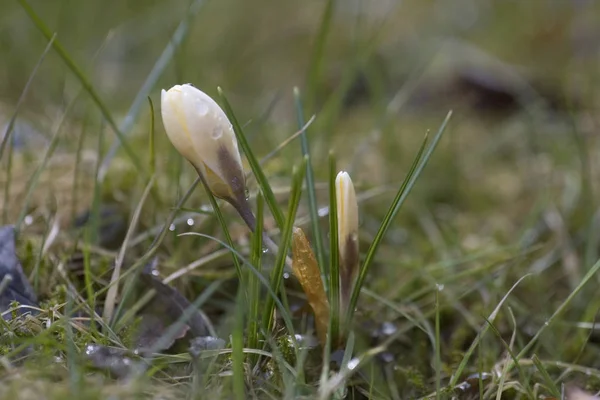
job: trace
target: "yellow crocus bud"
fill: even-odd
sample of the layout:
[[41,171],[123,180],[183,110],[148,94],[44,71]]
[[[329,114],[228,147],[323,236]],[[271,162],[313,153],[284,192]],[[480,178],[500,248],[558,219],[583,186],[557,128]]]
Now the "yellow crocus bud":
[[190,84],[172,86],[168,91],[162,90],[161,97],[161,110],[163,123],[168,137],[177,150],[192,164],[203,177],[212,193],[217,197],[224,199],[235,205],[244,202],[245,196],[245,179],[240,155],[236,138],[232,126],[225,113],[213,99],[203,92]]
[[341,300],[342,310],[347,306],[358,269],[359,263],[358,228],[358,206],[354,186],[348,172],[342,171],[336,177],[335,185],[336,191],[337,214],[338,228],[338,242],[340,274]]

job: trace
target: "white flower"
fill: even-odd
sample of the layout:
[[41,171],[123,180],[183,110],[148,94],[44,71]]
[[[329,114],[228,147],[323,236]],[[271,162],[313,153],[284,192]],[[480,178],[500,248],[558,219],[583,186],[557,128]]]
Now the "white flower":
[[358,208],[355,191],[351,178],[347,172],[343,171],[336,176],[335,186],[336,192],[337,218],[338,226],[338,243],[340,266],[340,278],[341,286],[342,304],[346,303],[350,294],[358,268],[359,260],[358,233]]
[[169,91],[161,90],[161,110],[163,123],[167,134],[170,140],[175,147],[202,175],[215,196],[231,201],[240,202],[245,196],[245,182],[242,164],[236,138],[232,126],[224,112],[214,100],[203,92],[189,84],[173,86]]

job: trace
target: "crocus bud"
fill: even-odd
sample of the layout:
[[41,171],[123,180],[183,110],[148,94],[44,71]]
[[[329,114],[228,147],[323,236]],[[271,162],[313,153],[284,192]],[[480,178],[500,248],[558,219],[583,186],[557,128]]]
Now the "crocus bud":
[[163,122],[167,135],[174,146],[197,170],[203,177],[212,193],[217,197],[224,199],[235,205],[239,205],[245,198],[245,181],[241,159],[235,135],[232,126],[224,112],[214,100],[202,91],[189,84],[173,86],[169,91],[162,90],[161,97],[161,109]]
[[340,271],[341,303],[343,307],[347,305],[349,300],[359,264],[358,229],[358,208],[355,191],[351,178],[347,172],[341,171],[336,177],[335,185],[336,191],[338,230],[339,263]]

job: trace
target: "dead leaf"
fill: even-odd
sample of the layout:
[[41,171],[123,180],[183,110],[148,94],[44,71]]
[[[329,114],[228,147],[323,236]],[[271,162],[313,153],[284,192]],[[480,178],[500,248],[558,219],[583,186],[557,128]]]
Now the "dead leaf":
[[[0,228],[0,280],[2,289],[0,292],[0,313],[10,309],[11,303],[15,301],[22,305],[32,306],[37,307],[37,297],[32,287],[28,281],[24,273],[16,253],[15,236],[14,226],[5,226]],[[31,309],[18,309],[17,314],[31,313]],[[12,315],[8,314],[3,317],[9,320]]]
[[[151,262],[139,276],[140,291],[144,293],[151,289],[155,291],[154,295],[138,314],[141,319],[136,341],[136,348],[144,351],[155,346],[160,340],[164,340],[164,336],[170,327],[175,325],[179,319],[186,311],[192,305],[188,299],[176,289],[165,284],[151,272]],[[176,340],[185,337],[188,333],[193,337],[208,335],[208,330],[203,316],[198,310],[194,310],[178,331],[157,350],[162,350],[170,348]]]
[[294,274],[300,283],[307,297],[307,300],[313,310],[315,317],[315,322],[317,334],[322,345],[326,344],[326,337],[328,328],[330,311],[328,301],[320,274],[320,270],[314,254],[306,237],[302,229],[294,226],[293,235],[292,254],[293,258],[292,267]]

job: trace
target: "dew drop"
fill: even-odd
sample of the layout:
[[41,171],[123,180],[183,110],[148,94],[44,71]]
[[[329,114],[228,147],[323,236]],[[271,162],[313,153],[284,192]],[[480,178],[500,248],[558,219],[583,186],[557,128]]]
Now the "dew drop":
[[99,350],[99,346],[92,344],[88,344],[86,347],[85,352],[87,356],[91,355]]
[[213,128],[211,136],[214,140],[217,140],[221,138],[223,134],[223,129],[219,126],[217,126]]
[[26,215],[24,219],[24,223],[27,225],[31,225],[33,222],[33,217],[30,215]]
[[357,358],[353,358],[348,362],[347,367],[349,370],[353,370],[357,367],[359,363],[359,359]]
[[206,103],[202,100],[201,99],[197,99],[196,102],[196,112],[197,112],[199,116],[206,116],[208,112],[208,107]]
[[269,253],[269,249],[267,247],[263,247],[262,252],[264,254],[265,254]]
[[382,334],[386,335],[387,336],[391,335],[395,333],[397,329],[395,325],[393,323],[389,322],[384,322],[382,325],[381,330]]
[[194,220],[192,218],[188,218],[187,221],[187,225],[192,226],[194,225]]
[[329,211],[329,207],[323,207],[319,209],[318,208],[318,213],[319,217],[323,217],[328,215]]
[[171,224],[169,227],[169,231],[174,231],[175,229],[175,224]]
[[288,272],[286,272],[283,274],[283,278],[285,279],[289,279],[290,276]]
[[440,292],[444,290],[445,285],[443,284],[436,284],[436,289]]

